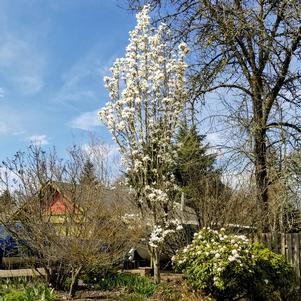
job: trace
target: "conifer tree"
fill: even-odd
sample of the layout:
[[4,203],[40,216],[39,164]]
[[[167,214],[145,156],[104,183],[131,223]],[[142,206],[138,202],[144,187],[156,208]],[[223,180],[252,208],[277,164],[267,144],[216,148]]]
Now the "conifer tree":
[[80,178],[80,184],[90,185],[94,185],[98,182],[94,166],[90,159],[87,159],[83,167],[82,174]]
[[7,190],[2,191],[4,192],[0,195],[0,211],[3,212],[7,211],[11,208],[14,203],[13,199],[9,191],[9,190],[5,189]]
[[190,207],[194,210],[200,227],[207,226],[205,216],[207,216],[209,212],[206,212],[210,206],[208,196],[215,198],[217,198],[225,188],[225,187],[221,180],[221,172],[215,168],[216,155],[208,153],[209,145],[205,143],[205,135],[200,135],[195,126],[190,127],[184,123],[180,129],[177,137],[178,151],[178,158],[176,163],[175,172],[176,180],[181,188],[186,205]]

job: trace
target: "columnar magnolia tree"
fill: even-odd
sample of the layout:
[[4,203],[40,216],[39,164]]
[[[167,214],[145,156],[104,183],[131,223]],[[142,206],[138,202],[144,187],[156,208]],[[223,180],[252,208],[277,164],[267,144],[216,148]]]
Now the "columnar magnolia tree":
[[128,182],[135,196],[137,204],[149,225],[150,230],[149,245],[154,266],[155,281],[159,282],[160,278],[159,267],[160,251],[165,237],[179,227],[174,215],[174,199],[177,192],[177,187],[172,173],[176,152],[172,143],[187,96],[185,85],[185,73],[186,65],[183,58],[188,51],[187,45],[182,42],[176,50],[170,43],[170,33],[164,23],[156,29],[150,25],[149,8],[145,7],[137,15],[137,24],[134,30],[130,32],[129,44],[126,49],[125,57],[116,60],[111,70],[113,76],[104,78],[111,99],[99,113],[101,118],[113,136],[114,140],[119,146],[126,172]]

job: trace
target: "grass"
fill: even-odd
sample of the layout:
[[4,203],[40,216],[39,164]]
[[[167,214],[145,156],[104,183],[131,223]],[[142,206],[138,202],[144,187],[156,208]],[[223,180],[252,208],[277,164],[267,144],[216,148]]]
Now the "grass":
[[23,278],[16,278],[14,279],[2,280],[0,283],[0,301],[52,301],[56,300],[53,289],[49,288],[45,283],[28,281],[27,279]]
[[157,286],[148,279],[148,278],[131,274],[119,273],[115,274],[109,274],[108,276],[104,277],[99,280],[98,285],[99,289],[104,290],[113,290],[119,288],[125,288],[129,294],[133,294],[132,298],[136,300],[137,296],[149,297],[154,294]]

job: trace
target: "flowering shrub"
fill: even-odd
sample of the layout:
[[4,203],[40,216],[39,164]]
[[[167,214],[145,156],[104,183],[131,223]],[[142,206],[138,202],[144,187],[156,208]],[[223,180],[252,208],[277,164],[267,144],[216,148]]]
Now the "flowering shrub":
[[188,284],[192,289],[200,291],[219,300],[234,300],[240,297],[246,296],[256,298],[253,300],[281,300],[292,287],[293,279],[292,268],[287,264],[282,256],[271,251],[258,244],[252,244],[244,235],[227,235],[224,229],[217,231],[206,228],[195,234],[193,242],[181,251],[173,258],[176,268],[184,270],[186,279]]

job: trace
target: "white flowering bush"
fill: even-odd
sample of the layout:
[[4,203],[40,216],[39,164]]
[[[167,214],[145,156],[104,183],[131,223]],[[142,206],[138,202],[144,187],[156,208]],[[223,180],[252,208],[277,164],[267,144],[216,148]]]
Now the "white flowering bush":
[[292,281],[293,277],[292,268],[287,264],[282,256],[273,252],[258,244],[252,244],[244,235],[232,235],[226,234],[224,228],[220,231],[204,228],[198,233],[196,233],[192,243],[178,253],[173,259],[176,268],[184,271],[186,281],[191,288],[213,297],[217,300],[236,300],[242,297],[249,297],[255,300],[285,300],[292,287]]

